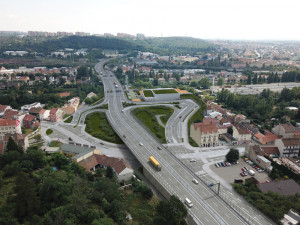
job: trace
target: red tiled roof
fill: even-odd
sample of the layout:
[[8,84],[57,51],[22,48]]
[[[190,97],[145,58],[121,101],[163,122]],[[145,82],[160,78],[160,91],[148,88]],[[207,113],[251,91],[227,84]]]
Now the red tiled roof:
[[46,109],[42,109],[39,113],[40,114],[44,114],[46,111]]
[[64,108],[63,106],[62,111],[64,111],[65,114],[69,114],[69,115],[74,113],[75,111],[75,109],[73,107],[69,106],[65,107]]
[[108,166],[112,167],[116,172],[116,173],[120,174],[123,170],[130,167],[124,159],[115,158],[113,157],[109,157],[105,155],[97,155],[95,154],[79,162],[79,165],[83,166],[85,169],[89,171],[92,168],[99,164],[101,165]]
[[207,117],[203,119],[203,123],[206,124],[218,124],[218,120],[215,118],[214,118]]
[[243,135],[244,134],[251,134],[251,132],[245,128],[241,126],[239,125],[241,124],[234,124],[235,128],[237,129],[238,133]]
[[261,147],[261,148],[264,152],[264,153],[268,155],[271,154],[280,154],[278,147]]
[[15,126],[16,124],[16,120],[6,119],[0,119],[0,126]]
[[4,111],[8,106],[9,105],[0,105],[0,112]]
[[17,110],[7,109],[4,113],[2,117],[4,119],[13,119],[14,116],[18,115],[19,112]]
[[286,146],[300,146],[300,139],[282,139],[282,141],[285,147]]
[[53,108],[50,110],[50,114],[55,114],[57,112],[58,108]]
[[27,113],[23,119],[23,121],[31,121],[35,119],[35,116],[28,114]]
[[29,112],[30,113],[41,113],[39,112],[43,109],[40,107],[34,107],[30,109]]
[[57,94],[61,97],[66,97],[71,95],[71,92],[64,92],[63,93],[59,93]]
[[216,133],[218,132],[217,127],[215,124],[211,124],[197,123],[192,124],[194,125],[194,129],[197,130],[199,127],[200,132],[203,133]]

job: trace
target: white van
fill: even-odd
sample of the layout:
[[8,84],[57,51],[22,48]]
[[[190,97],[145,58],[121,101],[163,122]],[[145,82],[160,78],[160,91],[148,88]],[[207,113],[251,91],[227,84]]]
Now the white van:
[[186,197],[184,202],[190,209],[193,205],[192,202],[187,198]]
[[252,170],[249,170],[248,173],[252,176],[256,175],[254,174],[256,173]]

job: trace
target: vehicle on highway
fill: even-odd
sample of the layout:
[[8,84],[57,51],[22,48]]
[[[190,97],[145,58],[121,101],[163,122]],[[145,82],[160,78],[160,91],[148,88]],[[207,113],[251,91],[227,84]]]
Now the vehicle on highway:
[[143,143],[140,142],[139,145],[142,146],[143,146]]
[[178,117],[181,119],[182,117],[183,116]]
[[126,135],[124,133],[123,137],[126,138]]
[[191,201],[187,198],[186,197],[184,202],[189,208],[193,207],[193,205]]
[[194,159],[191,159],[190,162],[196,162],[198,160]]
[[199,182],[195,179],[191,180],[194,182],[192,183],[199,184]]
[[157,160],[152,156],[150,156],[149,159],[150,163],[159,171],[161,171],[161,166]]
[[99,143],[102,145],[104,145],[104,143],[102,142]]
[[162,149],[159,145],[157,148],[158,150],[162,150]]

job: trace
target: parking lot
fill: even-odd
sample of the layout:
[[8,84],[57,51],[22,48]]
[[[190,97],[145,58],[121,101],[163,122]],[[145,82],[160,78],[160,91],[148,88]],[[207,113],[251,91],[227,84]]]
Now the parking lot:
[[221,167],[217,168],[213,163],[210,167],[211,170],[217,174],[221,178],[229,183],[234,183],[234,180],[237,179],[242,179],[244,180],[248,178],[252,177],[247,171],[247,176],[241,176],[240,173],[242,172],[242,168],[246,166],[249,170],[253,170],[255,173],[253,177],[254,177],[260,182],[264,182],[268,180],[270,181],[271,179],[266,172],[262,172],[260,173],[253,168],[247,163],[242,159],[238,159],[238,164],[233,164],[230,166],[225,167]]

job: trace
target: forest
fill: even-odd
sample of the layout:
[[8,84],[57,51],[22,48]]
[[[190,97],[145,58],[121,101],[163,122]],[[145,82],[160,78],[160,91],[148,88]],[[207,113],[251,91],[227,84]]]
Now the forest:
[[[146,186],[143,182],[134,178],[127,184],[132,184],[126,189],[120,188],[125,182],[119,183],[111,167],[104,169],[97,169],[95,173],[86,172],[84,168],[80,167],[77,163],[72,161],[59,152],[50,154],[46,154],[35,147],[28,148],[26,152],[10,138],[5,153],[0,155],[0,225],[16,225],[20,224],[29,225],[51,225],[55,224],[78,225],[123,225],[132,224],[159,225],[163,224],[180,225],[186,225],[185,219],[187,215],[187,210],[181,201],[176,196],[171,196],[170,201],[159,201],[153,194],[151,189]],[[130,214],[133,220],[130,221],[126,218]]]

